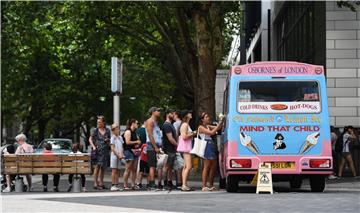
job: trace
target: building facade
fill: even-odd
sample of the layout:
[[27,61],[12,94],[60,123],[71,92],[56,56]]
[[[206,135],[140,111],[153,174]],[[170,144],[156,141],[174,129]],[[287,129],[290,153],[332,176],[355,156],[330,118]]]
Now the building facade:
[[273,1],[245,2],[245,26],[246,62],[250,63],[258,61],[294,61],[322,65],[326,68],[326,72],[328,93],[328,99],[331,124],[340,128],[346,125],[352,125],[356,127],[360,127],[360,6],[356,6],[356,12],[351,11],[349,8],[342,8],[338,7],[336,2],[306,1],[291,1],[287,2]]

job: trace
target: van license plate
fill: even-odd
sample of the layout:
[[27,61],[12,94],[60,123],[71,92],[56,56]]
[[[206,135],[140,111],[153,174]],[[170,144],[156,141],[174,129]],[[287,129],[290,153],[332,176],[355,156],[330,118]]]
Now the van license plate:
[[272,168],[275,169],[294,169],[295,167],[295,163],[293,162],[271,162]]

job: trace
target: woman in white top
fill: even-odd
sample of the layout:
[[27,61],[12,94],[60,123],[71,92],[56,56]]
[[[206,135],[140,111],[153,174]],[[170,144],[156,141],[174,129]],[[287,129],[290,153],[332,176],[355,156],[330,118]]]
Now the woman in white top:
[[342,137],[343,141],[343,149],[341,155],[341,159],[339,167],[339,172],[338,177],[342,177],[343,169],[345,165],[345,161],[347,161],[350,168],[354,177],[356,176],[356,171],[355,169],[353,160],[349,149],[349,145],[357,140],[357,137],[354,131],[354,127],[350,126],[348,126],[344,128],[344,132],[341,137]]
[[[222,129],[222,119],[220,122],[217,126],[211,125],[210,126],[211,121],[210,116],[206,113],[204,112],[200,114],[200,125],[198,128],[198,132],[201,139],[205,140],[207,144],[206,145],[203,162],[204,162],[202,174],[202,191],[213,191],[217,189],[214,186],[214,179],[216,172],[217,166],[217,162],[216,145],[213,141],[211,137],[212,136],[216,134],[218,130]],[[209,187],[206,186],[207,182],[208,181],[209,181]],[[209,179],[208,179],[208,175],[210,171]]]
[[110,141],[111,151],[110,162],[110,166],[112,170],[112,186],[110,190],[112,191],[116,191],[120,190],[119,185],[118,187],[119,182],[119,178],[121,166],[121,161],[124,157],[123,150],[123,143],[124,143],[123,139],[120,135],[120,130],[118,124],[112,124],[111,128],[112,132],[111,140]]

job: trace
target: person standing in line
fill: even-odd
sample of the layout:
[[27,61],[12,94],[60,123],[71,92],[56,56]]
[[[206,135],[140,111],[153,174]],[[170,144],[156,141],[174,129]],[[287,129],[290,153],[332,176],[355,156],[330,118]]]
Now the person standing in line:
[[138,130],[137,128],[137,133],[140,139],[141,143],[141,144],[145,144],[146,142],[146,131],[145,127],[146,125],[146,121],[144,121],[142,125]]
[[192,167],[192,157],[190,153],[190,152],[192,148],[192,140],[195,135],[196,135],[196,131],[192,131],[189,125],[189,121],[192,119],[192,115],[191,111],[185,110],[183,110],[181,114],[182,119],[182,123],[180,127],[180,134],[178,144],[177,151],[182,153],[184,158],[184,165],[182,173],[182,184],[183,184],[181,188],[182,191],[193,191],[193,189],[188,186],[187,182],[190,171]]
[[141,145],[141,152],[139,161],[138,166],[137,181],[137,185],[136,183],[137,188],[142,189],[143,189],[142,181],[143,175],[143,174],[147,174],[147,185],[149,185],[149,167],[147,162],[147,158],[146,147],[147,147],[146,143]]
[[177,142],[176,139],[176,131],[173,125],[172,126],[172,122],[174,118],[174,110],[170,109],[166,111],[165,118],[166,119],[162,127],[163,135],[163,149],[164,153],[168,155],[167,161],[165,166],[166,170],[166,174],[167,180],[165,178],[164,183],[165,187],[169,189],[173,189],[174,185],[173,186],[172,180],[173,168],[176,157]]
[[112,185],[110,189],[112,191],[119,191],[120,189],[118,183],[119,185],[119,178],[121,166],[121,161],[124,157],[123,148],[123,143],[124,143],[123,139],[120,135],[120,129],[118,125],[118,124],[113,123],[111,127],[112,133],[111,140],[110,144],[111,148],[110,166],[112,170],[112,176],[111,174],[112,180]]
[[93,175],[94,183],[94,189],[99,189],[97,190],[106,189],[105,185],[104,184],[104,174],[106,169],[109,165],[110,161],[110,148],[109,143],[110,145],[111,132],[107,127],[106,129],[106,124],[105,117],[103,116],[98,116],[97,121],[97,127],[91,135],[89,139],[89,142],[93,150],[95,150],[96,154],[96,163]]
[[[206,141],[207,144],[206,144],[204,156],[203,160],[204,164],[202,174],[202,191],[212,191],[217,190],[214,185],[214,180],[217,169],[217,164],[216,145],[213,141],[211,137],[212,136],[216,134],[218,130],[222,129],[222,120],[219,122],[217,126],[210,125],[211,119],[210,121],[210,116],[206,113],[204,112],[200,114],[200,125],[198,128],[198,132],[202,139]],[[209,181],[209,187],[207,187],[207,181]],[[209,180],[208,177],[208,173],[209,175]]]
[[174,113],[174,117],[173,118],[174,122],[173,125],[176,131],[176,138],[178,138],[180,134],[180,126],[182,122],[181,116],[181,112],[178,110],[177,109]]
[[343,149],[341,155],[341,159],[339,167],[339,172],[338,177],[341,178],[343,173],[343,170],[346,162],[346,160],[351,170],[353,176],[356,177],[356,172],[351,154],[350,149],[349,150],[350,143],[354,143],[357,139],[357,137],[354,130],[354,127],[350,126],[348,126],[344,128],[344,131],[342,135],[341,135],[343,142]]
[[[83,153],[79,150],[82,150],[82,145],[78,143],[76,143],[72,145],[72,152],[69,153],[69,155],[80,155]],[[84,192],[88,191],[87,190],[85,186],[86,182],[86,178],[84,174],[79,175],[81,176],[82,191]],[[68,192],[70,192],[72,190],[72,186],[74,174],[69,174],[68,180],[69,184]],[[84,161],[79,161],[82,162]]]
[[338,138],[337,133],[336,135],[334,126],[330,126],[331,138],[332,153],[333,161],[333,174],[329,175],[328,179],[337,179],[337,177],[336,175],[338,171],[338,153],[336,152],[335,145]]
[[[25,135],[21,133],[15,137],[15,139],[19,146],[17,148],[15,152],[15,154],[32,154],[34,151],[32,146],[27,143],[26,142],[27,139]],[[32,178],[30,174],[27,174],[26,176],[28,187],[28,191],[31,191],[32,189]]]
[[127,122],[127,126],[125,132],[123,136],[124,140],[124,154],[126,163],[125,167],[124,178],[123,176],[124,182],[124,190],[128,190],[132,189],[128,186],[128,179],[131,173],[132,187],[133,189],[137,189],[135,182],[136,176],[137,157],[132,150],[136,149],[136,146],[141,144],[141,142],[137,134],[136,133],[137,128],[138,130],[139,123],[136,119],[132,119]]
[[[60,174],[53,174],[53,185],[54,187],[53,191],[55,192],[59,192],[58,185],[59,187],[60,178]],[[52,149],[52,145],[50,143],[46,143],[45,142],[44,147],[43,155],[47,156],[51,156],[55,154],[51,151]],[[47,190],[48,178],[48,174],[42,174],[43,191],[45,192],[49,191]]]
[[157,154],[160,154],[160,149],[162,142],[162,136],[160,128],[158,124],[158,121],[160,117],[160,113],[161,109],[157,107],[152,107],[149,109],[149,113],[151,117],[146,121],[146,135],[147,153],[149,169],[149,188],[152,189],[156,189],[155,180],[155,172],[157,164]]
[[[180,153],[178,152],[177,152],[173,167],[176,174],[176,185],[177,189],[181,189],[182,185],[182,173],[184,162],[184,161]],[[177,109],[174,113],[174,121],[173,125],[176,131],[176,141],[178,142],[180,131],[180,126],[182,122],[181,117],[181,112],[178,110]]]

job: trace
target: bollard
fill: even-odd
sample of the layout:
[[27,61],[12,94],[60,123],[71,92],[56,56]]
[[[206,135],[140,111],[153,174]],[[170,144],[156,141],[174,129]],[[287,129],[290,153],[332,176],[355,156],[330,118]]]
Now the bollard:
[[23,184],[24,186],[23,178],[21,177],[19,177],[15,179],[15,192],[19,192],[19,193],[23,192]]
[[81,178],[75,177],[74,176],[72,187],[72,192],[76,193],[80,193],[81,191]]

